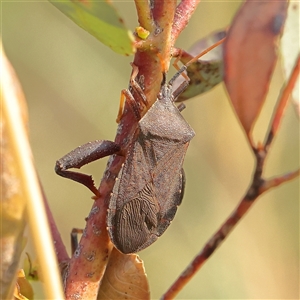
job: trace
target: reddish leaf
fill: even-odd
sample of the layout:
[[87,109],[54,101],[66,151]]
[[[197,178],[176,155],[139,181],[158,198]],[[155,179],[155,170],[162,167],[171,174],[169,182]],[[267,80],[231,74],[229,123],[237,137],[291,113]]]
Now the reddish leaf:
[[237,14],[228,33],[227,38],[224,44],[224,80],[234,108],[246,133],[249,138],[253,124],[258,115],[263,104],[267,93],[272,72],[274,68],[277,56],[277,41],[280,34],[286,17],[287,5],[287,1],[262,1],[248,0],[243,5]]
[[17,273],[17,280],[16,285],[14,291],[14,299],[21,300],[35,299],[34,298],[34,294],[33,289],[30,283],[25,276],[25,274],[23,270],[21,268]]

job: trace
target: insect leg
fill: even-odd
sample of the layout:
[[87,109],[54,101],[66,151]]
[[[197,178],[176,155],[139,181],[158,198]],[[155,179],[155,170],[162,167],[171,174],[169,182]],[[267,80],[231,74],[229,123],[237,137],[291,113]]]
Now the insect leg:
[[140,98],[145,106],[148,107],[149,104],[145,95],[141,87],[137,81],[136,82],[136,78],[138,74],[139,69],[138,68],[135,64],[131,63],[132,68],[133,68],[131,76],[130,81],[131,86],[136,93]]
[[126,99],[128,104],[134,113],[135,116],[138,122],[141,118],[140,111],[139,107],[136,102],[136,101],[130,91],[126,89],[125,89],[121,91],[121,95],[120,106],[117,118],[117,123],[119,123],[122,117],[123,112],[124,108],[125,99]]
[[118,124],[120,121],[123,113],[125,102],[126,96],[124,92],[127,90],[122,90],[121,93],[119,108],[119,109],[116,121]]
[[[138,105],[136,100],[130,90],[126,89],[125,89],[121,91],[121,96],[119,110],[116,122],[119,123],[122,117],[123,112],[124,108],[125,100],[126,99],[128,104],[134,113],[136,117],[136,118],[138,122],[141,118],[139,105]],[[138,67],[132,63],[132,69],[133,67],[132,73],[130,79],[130,86],[135,93],[134,94],[138,96],[143,104],[144,106],[145,104],[148,108],[148,102],[146,97],[141,87],[137,81],[135,80],[137,76],[138,72]]]
[[185,71],[186,71],[187,67],[186,65],[183,65],[178,71],[170,80],[168,84],[168,85],[172,86],[175,80]]
[[186,107],[184,103],[180,103],[177,107],[177,108],[181,113]]
[[[198,62],[198,59],[204,55],[211,50],[223,43],[225,39],[225,36],[224,38],[218,41],[214,44],[196,56],[194,57],[192,56],[188,53],[182,50],[177,50],[180,52],[179,53],[176,59],[173,64],[173,65],[178,72],[173,76],[169,82],[169,86],[170,84],[172,86],[174,82],[179,75],[181,75],[189,82],[190,80],[188,76],[184,73],[191,64],[194,64]],[[187,88],[188,84],[184,81],[173,93],[174,102],[175,102],[177,97]],[[191,59],[181,68],[179,68],[178,63],[178,62],[184,54],[184,60],[185,62],[187,59]]]
[[176,90],[172,93],[173,99],[174,103],[175,102],[178,96],[188,87],[189,83],[189,81],[185,81],[183,82],[182,82]]
[[175,102],[178,96],[188,87],[189,83],[189,77],[183,72],[185,72],[187,68],[185,65],[179,69],[179,67],[176,61],[175,61],[173,65],[178,71],[170,80],[168,85],[171,86],[172,86],[175,80],[181,75],[186,79],[185,81],[181,83],[177,89],[172,93],[173,99],[174,103]]
[[92,191],[96,196],[100,196],[99,192],[95,186],[92,177],[88,175],[67,170],[71,168],[76,168],[80,169],[82,166],[106,156],[114,154],[118,154],[122,155],[120,146],[112,141],[101,140],[97,140],[83,145],[78,147],[67,154],[56,162],[55,168],[55,172],[59,175],[66,178],[71,179],[80,183],[84,185]]
[[[183,50],[180,50],[180,53],[173,63],[174,68],[179,72],[180,70],[180,66],[179,68],[178,62],[181,58],[181,57]],[[183,77],[188,81],[189,81],[189,77],[187,76],[185,72],[181,72]],[[189,54],[185,52],[186,56],[189,55]],[[193,58],[190,54],[191,59]]]

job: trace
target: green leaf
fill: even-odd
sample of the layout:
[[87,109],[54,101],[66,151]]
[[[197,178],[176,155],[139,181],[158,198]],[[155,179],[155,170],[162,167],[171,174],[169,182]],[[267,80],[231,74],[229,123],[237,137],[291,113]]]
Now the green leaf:
[[52,4],[72,20],[78,25],[116,52],[121,54],[128,55],[133,54],[135,51],[133,44],[134,39],[131,31],[126,28],[123,21],[111,3],[102,1],[100,2],[96,2],[89,0],[74,1],[70,0],[60,1],[49,0]]

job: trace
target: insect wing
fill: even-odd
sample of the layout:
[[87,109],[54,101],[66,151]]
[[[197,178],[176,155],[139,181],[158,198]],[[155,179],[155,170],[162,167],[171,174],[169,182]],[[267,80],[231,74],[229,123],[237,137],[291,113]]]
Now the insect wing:
[[182,200],[185,184],[185,177],[182,167],[185,155],[190,141],[195,134],[193,130],[185,120],[172,101],[165,101],[157,100],[140,122],[140,127],[146,142],[148,138],[151,142],[151,147],[146,147],[148,152],[147,157],[152,158],[151,166],[155,166],[151,170],[154,186],[154,191],[160,206],[160,218],[156,233],[159,237],[165,231],[174,217],[178,207]]
[[139,251],[144,244],[149,241],[149,235],[157,226],[159,207],[158,202],[154,194],[153,183],[147,157],[144,152],[145,146],[141,144],[143,143],[140,133],[135,142],[131,146],[127,154],[127,158],[118,175],[109,204],[108,219],[107,224],[110,237],[117,248],[124,253],[131,253]]

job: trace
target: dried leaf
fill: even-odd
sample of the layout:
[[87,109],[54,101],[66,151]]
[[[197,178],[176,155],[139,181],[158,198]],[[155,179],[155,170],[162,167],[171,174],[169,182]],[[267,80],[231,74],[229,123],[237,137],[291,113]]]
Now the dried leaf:
[[250,134],[255,120],[258,116],[265,99],[277,57],[277,42],[283,26],[286,17],[287,5],[287,1],[261,1],[249,0],[244,3],[235,17],[224,44],[224,79],[231,101],[239,119],[249,139],[251,139]]
[[33,289],[29,281],[26,279],[24,271],[22,269],[18,271],[17,278],[17,282],[15,287],[14,294],[15,299],[21,300],[34,299],[34,294]]
[[[289,78],[290,75],[295,62],[300,51],[299,36],[299,24],[300,6],[299,2],[291,2],[289,5],[287,18],[283,34],[281,41],[281,48],[282,52],[284,69],[286,78]],[[300,116],[300,101],[299,80],[298,80],[293,90],[292,95],[293,102],[298,116]]]
[[133,54],[135,51],[133,44],[134,39],[131,31],[126,28],[122,19],[110,1],[95,1],[87,0],[75,1],[69,0],[61,1],[49,0],[50,2],[79,26],[88,32],[104,44],[108,46],[117,53],[128,55]]
[[111,254],[109,262],[104,276],[102,281],[97,299],[99,300],[102,299],[108,300],[109,299],[141,299],[145,300],[150,299],[150,294],[148,282],[144,267],[142,262],[138,255],[134,254],[127,255],[121,253],[114,248]]

